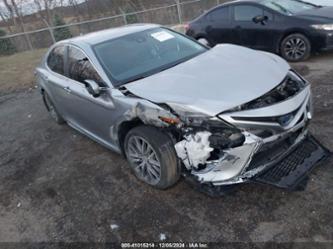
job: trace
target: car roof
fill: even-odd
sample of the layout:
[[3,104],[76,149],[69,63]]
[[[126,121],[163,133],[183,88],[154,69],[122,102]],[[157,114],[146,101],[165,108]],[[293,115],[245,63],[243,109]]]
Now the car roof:
[[226,6],[238,4],[247,3],[256,3],[260,4],[263,0],[233,0],[235,1],[231,1],[223,3],[219,5],[212,9],[218,8],[222,6]]
[[81,43],[92,45],[90,46],[104,42],[108,40],[114,39],[130,34],[150,29],[160,27],[162,26],[155,24],[130,24],[132,25],[128,25],[120,27],[103,30],[79,36],[65,40],[64,40],[59,43],[66,43],[83,44]]
[[240,4],[244,4],[249,3],[247,4],[252,4],[257,3],[255,4],[259,4],[264,0],[236,0],[232,1],[229,1],[216,6],[210,9],[197,18],[195,20],[199,19],[204,16],[211,12],[212,11],[220,8],[223,7],[231,6]]

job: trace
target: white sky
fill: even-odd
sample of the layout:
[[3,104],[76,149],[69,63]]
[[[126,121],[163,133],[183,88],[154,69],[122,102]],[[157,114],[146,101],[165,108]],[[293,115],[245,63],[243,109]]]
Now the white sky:
[[[36,12],[37,10],[33,0],[17,0],[17,3],[21,3],[20,6],[24,14],[30,14]],[[6,9],[3,0],[0,0],[0,11],[6,11]],[[63,0],[63,4],[66,5],[68,4],[68,0]],[[78,3],[84,2],[84,0],[77,0],[77,4]],[[58,0],[54,0],[58,2],[60,1]]]

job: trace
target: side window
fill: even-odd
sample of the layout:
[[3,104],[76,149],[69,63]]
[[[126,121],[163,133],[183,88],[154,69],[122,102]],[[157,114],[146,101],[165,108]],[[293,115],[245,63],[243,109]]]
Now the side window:
[[217,9],[216,9],[208,13],[207,17],[209,21],[214,21],[212,22],[219,21],[228,21],[229,19],[229,7],[222,7]]
[[263,9],[262,9],[258,7],[247,5],[241,5],[239,6],[235,6],[234,9],[234,17],[235,21],[252,21],[254,17],[261,15],[263,15]]
[[91,63],[82,51],[72,46],[69,47],[68,60],[68,66],[69,78],[79,82],[84,83],[85,80],[93,80],[101,85],[103,85],[101,77],[98,74]]
[[268,20],[273,20],[274,18],[274,16],[271,12],[264,10],[264,16],[267,16],[268,18]]
[[51,51],[47,59],[47,63],[49,68],[53,71],[60,74],[64,75],[64,62],[65,46],[58,46]]

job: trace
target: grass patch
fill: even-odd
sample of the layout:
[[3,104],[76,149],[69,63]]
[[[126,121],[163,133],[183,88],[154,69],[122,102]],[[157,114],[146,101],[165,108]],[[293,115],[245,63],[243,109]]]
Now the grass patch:
[[48,49],[38,49],[38,50],[22,52],[9,56],[4,56],[0,57],[0,94],[4,94],[10,92],[29,88],[35,86],[34,77],[34,71],[36,67],[40,62],[42,57]]

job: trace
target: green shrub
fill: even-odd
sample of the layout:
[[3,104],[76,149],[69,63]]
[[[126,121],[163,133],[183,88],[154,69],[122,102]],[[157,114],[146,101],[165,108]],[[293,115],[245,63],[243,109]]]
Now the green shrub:
[[129,8],[126,8],[125,10],[126,16],[126,20],[127,24],[139,23],[138,22],[138,18],[136,14],[126,14],[129,13],[135,12]]
[[2,39],[1,37],[7,36],[6,35],[6,31],[1,29],[0,29],[0,55],[9,55],[15,53],[15,48],[13,44],[12,43],[9,38],[5,39]]
[[[58,41],[70,38],[72,37],[72,35],[69,28],[67,27],[60,27],[62,28],[58,28],[54,29],[53,33],[54,33],[55,40]],[[62,18],[58,15],[55,15],[54,18],[54,26],[61,26],[66,24]]]

